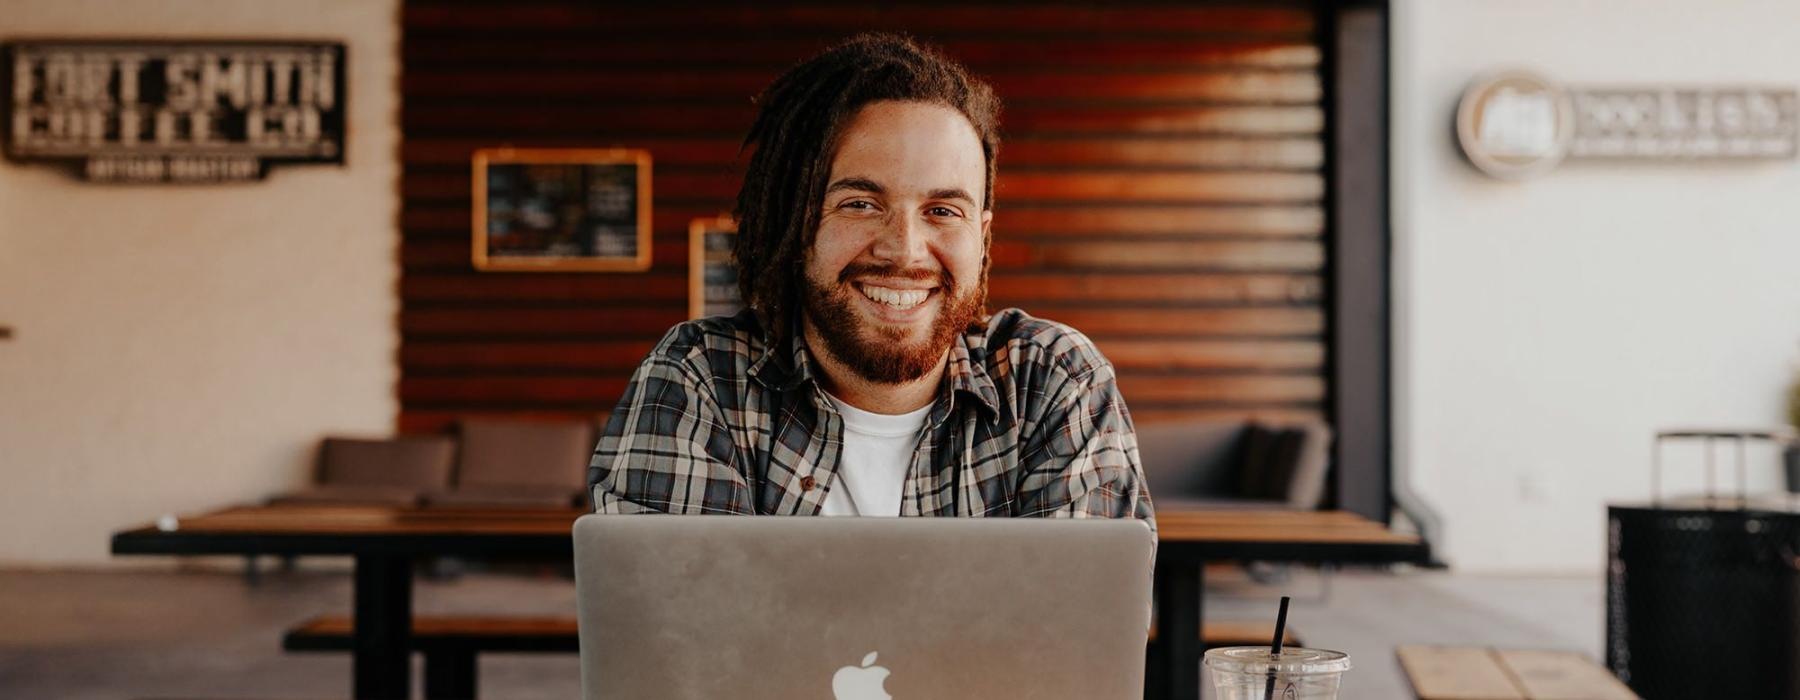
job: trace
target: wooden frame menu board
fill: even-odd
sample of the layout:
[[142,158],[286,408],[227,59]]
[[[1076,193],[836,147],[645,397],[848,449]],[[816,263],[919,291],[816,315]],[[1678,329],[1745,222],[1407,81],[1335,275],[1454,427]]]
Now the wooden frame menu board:
[[736,222],[731,216],[694,219],[690,224],[689,261],[689,318],[696,319],[710,316],[733,315],[743,308],[733,250],[735,244]]
[[651,157],[647,150],[634,149],[499,149],[477,150],[473,156],[472,229],[472,263],[478,271],[643,271],[651,265]]

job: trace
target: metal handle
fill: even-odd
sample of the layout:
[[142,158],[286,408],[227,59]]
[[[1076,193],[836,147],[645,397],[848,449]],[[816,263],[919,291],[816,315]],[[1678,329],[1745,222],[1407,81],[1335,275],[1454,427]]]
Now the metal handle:
[[1795,439],[1793,432],[1784,428],[1769,429],[1727,430],[1691,429],[1662,430],[1657,432],[1653,446],[1652,473],[1653,505],[1660,507],[1662,500],[1661,483],[1662,452],[1664,443],[1669,440],[1686,439],[1699,439],[1704,441],[1705,455],[1705,490],[1707,507],[1711,508],[1716,498],[1714,448],[1715,441],[1721,439],[1733,439],[1736,454],[1737,502],[1741,509],[1747,505],[1746,442],[1750,440],[1766,441],[1779,445],[1791,444]]

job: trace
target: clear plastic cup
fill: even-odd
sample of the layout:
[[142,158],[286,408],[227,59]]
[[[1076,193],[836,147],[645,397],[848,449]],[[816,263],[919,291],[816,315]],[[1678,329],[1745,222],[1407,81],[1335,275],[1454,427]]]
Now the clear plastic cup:
[[1277,657],[1266,647],[1225,647],[1208,650],[1203,657],[1203,666],[1209,669],[1216,693],[1210,696],[1219,700],[1264,700],[1268,691],[1271,669],[1274,677],[1272,697],[1276,700],[1333,700],[1337,698],[1342,673],[1350,668],[1349,656],[1341,652],[1321,649],[1284,648]]

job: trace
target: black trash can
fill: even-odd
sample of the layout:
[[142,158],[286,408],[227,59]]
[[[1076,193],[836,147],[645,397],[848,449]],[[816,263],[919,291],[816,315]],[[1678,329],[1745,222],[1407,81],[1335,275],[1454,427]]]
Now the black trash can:
[[[1712,700],[1722,698],[1800,700],[1800,503],[1781,495],[1758,500],[1745,497],[1740,483],[1739,496],[1724,499],[1715,496],[1634,506],[1609,506],[1606,661],[1612,672],[1646,700]],[[1687,437],[1754,439],[1763,433],[1682,431],[1659,434],[1658,450],[1663,439]]]

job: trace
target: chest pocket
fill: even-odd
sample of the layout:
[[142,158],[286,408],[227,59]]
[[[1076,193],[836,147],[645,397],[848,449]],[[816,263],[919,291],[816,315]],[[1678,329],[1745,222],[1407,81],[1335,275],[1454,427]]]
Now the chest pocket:
[[825,491],[822,487],[834,473],[841,450],[841,438],[830,437],[841,435],[841,426],[835,416],[821,411],[793,407],[796,403],[783,403],[789,407],[774,416],[768,447],[759,466],[762,482],[758,490],[758,514],[813,515],[819,511]]

